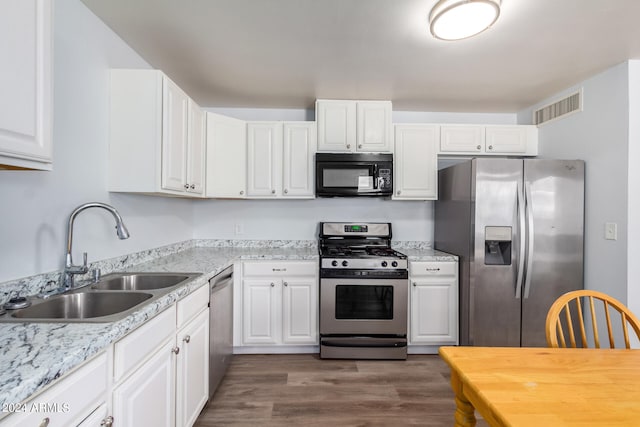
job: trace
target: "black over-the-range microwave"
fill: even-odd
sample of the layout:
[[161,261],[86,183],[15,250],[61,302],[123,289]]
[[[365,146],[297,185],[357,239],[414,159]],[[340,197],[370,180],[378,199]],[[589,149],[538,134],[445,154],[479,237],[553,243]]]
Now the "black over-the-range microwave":
[[325,197],[381,196],[382,197],[391,196],[392,192],[393,160],[392,154],[370,154],[356,153],[352,154],[332,153],[316,153],[316,197]]

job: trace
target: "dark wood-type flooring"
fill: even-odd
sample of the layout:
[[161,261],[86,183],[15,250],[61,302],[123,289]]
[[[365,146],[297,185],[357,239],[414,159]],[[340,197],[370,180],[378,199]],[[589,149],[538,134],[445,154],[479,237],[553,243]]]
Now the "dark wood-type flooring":
[[[453,426],[455,406],[453,393],[450,387],[448,366],[436,355],[412,355],[405,361],[323,360],[316,355],[235,355],[231,367],[212,400],[204,409],[194,427],[233,426],[341,426]],[[487,426],[483,420],[479,420],[477,426]]]

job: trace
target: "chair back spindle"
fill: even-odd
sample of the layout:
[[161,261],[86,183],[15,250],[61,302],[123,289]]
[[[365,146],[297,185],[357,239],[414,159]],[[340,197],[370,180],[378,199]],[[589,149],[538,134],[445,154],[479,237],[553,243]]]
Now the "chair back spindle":
[[[600,348],[600,328],[598,320],[598,314],[603,313],[600,317],[606,325],[606,332],[608,336],[610,348],[616,348],[615,337],[617,332],[621,332],[624,339],[625,348],[631,348],[631,341],[629,337],[629,324],[636,335],[636,339],[640,340],[640,321],[629,309],[616,299],[598,291],[580,290],[564,294],[555,301],[549,310],[546,321],[546,334],[548,347],[588,347],[590,337],[595,348]],[[590,335],[586,333],[589,328]]]

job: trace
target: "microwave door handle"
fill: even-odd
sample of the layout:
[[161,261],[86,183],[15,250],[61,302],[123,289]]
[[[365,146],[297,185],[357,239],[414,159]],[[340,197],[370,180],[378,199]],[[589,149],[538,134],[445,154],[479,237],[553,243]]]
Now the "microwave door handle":
[[373,166],[373,188],[376,189],[378,188],[378,184],[377,180],[378,174],[378,166],[379,165],[375,164]]

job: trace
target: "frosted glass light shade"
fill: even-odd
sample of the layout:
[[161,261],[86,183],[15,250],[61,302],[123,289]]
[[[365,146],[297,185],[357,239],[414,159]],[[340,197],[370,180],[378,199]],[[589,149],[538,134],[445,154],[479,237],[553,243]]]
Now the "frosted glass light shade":
[[498,18],[500,13],[500,0],[440,0],[431,11],[429,19],[431,33],[434,37],[444,40],[458,40],[467,38],[478,34],[489,28]]

